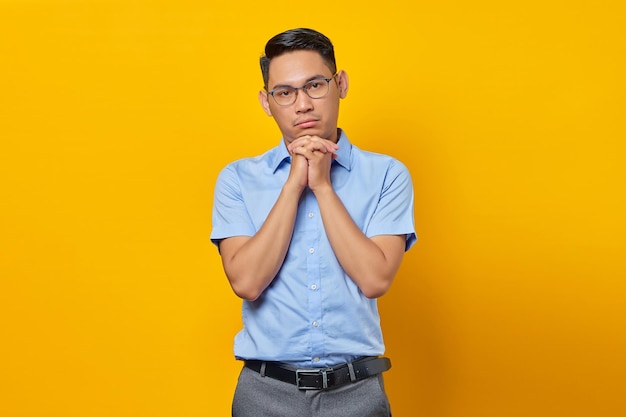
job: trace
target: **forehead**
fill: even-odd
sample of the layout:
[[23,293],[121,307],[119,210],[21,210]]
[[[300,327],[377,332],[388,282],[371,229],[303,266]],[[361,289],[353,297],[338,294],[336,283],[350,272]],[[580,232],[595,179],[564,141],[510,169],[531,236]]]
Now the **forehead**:
[[306,82],[312,78],[320,76],[329,77],[333,75],[320,54],[315,51],[303,50],[299,50],[285,53],[272,59],[269,66],[269,75],[268,84],[270,89],[276,85],[287,85],[298,86]]

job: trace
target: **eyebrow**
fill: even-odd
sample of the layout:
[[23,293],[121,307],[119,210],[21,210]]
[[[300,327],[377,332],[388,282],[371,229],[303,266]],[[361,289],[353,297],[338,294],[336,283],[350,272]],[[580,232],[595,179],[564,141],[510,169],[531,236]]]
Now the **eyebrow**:
[[[322,74],[318,74],[310,77],[301,85],[303,86],[310,82],[311,81],[318,79],[324,79],[329,78]],[[283,88],[287,87],[294,88],[296,88],[292,86],[287,84],[279,84],[272,86],[274,87],[270,89],[270,91],[274,90],[278,88]]]

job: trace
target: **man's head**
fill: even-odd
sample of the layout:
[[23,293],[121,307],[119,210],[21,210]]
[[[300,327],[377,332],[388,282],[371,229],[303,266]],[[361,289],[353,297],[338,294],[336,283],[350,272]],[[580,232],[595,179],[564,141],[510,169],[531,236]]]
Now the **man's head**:
[[[348,87],[347,74],[343,71],[337,72],[333,46],[330,40],[322,34],[310,29],[293,29],[274,36],[266,45],[265,54],[260,61],[264,82],[264,89],[259,94],[259,99],[266,113],[274,118],[287,144],[300,136],[313,135],[337,142],[337,128],[339,100],[346,96]],[[293,100],[285,100],[289,96]]]

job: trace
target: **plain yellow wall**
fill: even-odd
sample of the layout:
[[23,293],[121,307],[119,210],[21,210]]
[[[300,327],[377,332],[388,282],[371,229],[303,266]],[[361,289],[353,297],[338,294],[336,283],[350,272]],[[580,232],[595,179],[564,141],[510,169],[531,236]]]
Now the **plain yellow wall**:
[[359,147],[394,155],[406,163],[414,176],[418,244],[409,252],[391,291],[380,300],[388,351],[394,365],[386,380],[395,416],[458,417],[626,416],[625,197],[626,82],[625,9],[622,0],[568,1],[386,1],[375,5],[356,1],[326,3],[111,0],[0,0],[0,417],[156,417],[227,416],[240,364],[232,358],[232,339],[240,325],[239,302],[225,281],[218,254],[208,240],[213,187],[218,171],[231,160],[260,153],[278,142],[279,131],[256,102],[262,84],[257,62],[266,40],[277,32],[297,26],[315,27],[334,39],[339,66],[349,72],[352,90],[342,104],[341,125]]

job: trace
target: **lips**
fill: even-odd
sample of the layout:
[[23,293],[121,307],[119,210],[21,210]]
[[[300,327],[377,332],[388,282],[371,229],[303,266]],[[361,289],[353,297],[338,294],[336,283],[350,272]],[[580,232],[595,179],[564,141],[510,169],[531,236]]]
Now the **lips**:
[[305,119],[295,123],[295,126],[302,129],[306,129],[314,127],[318,121],[319,120],[313,119]]

